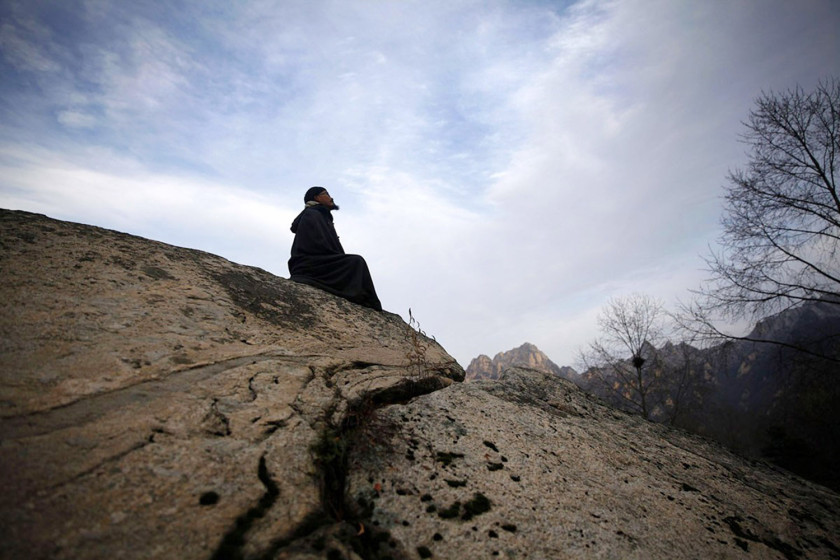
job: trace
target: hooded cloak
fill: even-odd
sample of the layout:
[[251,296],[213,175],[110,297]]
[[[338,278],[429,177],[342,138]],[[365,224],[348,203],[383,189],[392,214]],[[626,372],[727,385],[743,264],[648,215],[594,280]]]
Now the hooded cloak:
[[330,209],[325,206],[318,204],[309,206],[302,211],[292,223],[291,230],[295,235],[288,264],[291,280],[313,286],[361,305],[380,311],[383,309],[376,293],[366,261],[359,255],[345,254],[334,227]]

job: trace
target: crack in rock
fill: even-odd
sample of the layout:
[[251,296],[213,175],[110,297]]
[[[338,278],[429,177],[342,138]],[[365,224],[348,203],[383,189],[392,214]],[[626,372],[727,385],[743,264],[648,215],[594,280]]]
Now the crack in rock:
[[266,490],[256,505],[251,507],[248,511],[238,516],[233,527],[224,536],[218,548],[211,558],[215,560],[237,560],[245,558],[242,551],[246,541],[247,534],[255,522],[263,517],[275,503],[280,493],[279,488],[270,475],[267,469],[265,455],[261,455],[259,463],[257,476],[264,486]]
[[1,426],[3,439],[18,439],[46,434],[70,427],[93,422],[110,412],[131,405],[150,402],[160,394],[165,393],[180,392],[189,393],[190,388],[201,382],[231,369],[258,361],[278,360],[283,358],[266,354],[241,356],[207,365],[199,366],[171,373],[164,378],[145,381],[126,387],[106,392],[97,393],[55,408],[23,415],[3,418]]
[[135,444],[129,448],[114,455],[108,457],[88,468],[75,474],[66,480],[57,483],[51,486],[50,490],[55,490],[72,483],[98,470],[104,465],[118,461],[123,458],[136,451],[140,450],[153,443],[151,436]]

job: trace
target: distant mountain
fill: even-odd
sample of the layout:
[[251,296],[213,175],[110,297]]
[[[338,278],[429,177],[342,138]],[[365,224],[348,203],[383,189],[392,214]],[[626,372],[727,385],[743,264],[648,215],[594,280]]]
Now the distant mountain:
[[[804,304],[758,321],[746,340],[733,340],[710,348],[697,348],[685,343],[667,343],[658,349],[648,344],[643,350],[648,418],[655,422],[673,425],[718,441],[745,455],[767,459],[807,478],[840,490],[840,349],[840,306],[832,300]],[[638,390],[607,368],[589,369],[578,374],[573,368],[557,366],[533,344],[526,343],[518,348],[499,353],[492,359],[483,354],[473,359],[466,371],[466,380],[498,379],[507,368],[519,366],[553,374],[571,381],[587,392],[618,408],[635,413],[640,413]],[[769,344],[758,340],[776,340],[788,345]],[[811,354],[795,351],[792,346],[808,349]],[[813,355],[829,356],[823,360]]]
[[492,360],[486,355],[480,355],[472,360],[466,370],[466,380],[472,380],[487,379],[496,380],[504,370],[510,367],[522,367],[556,375],[571,380],[577,375],[573,368],[558,366],[533,344],[527,342],[518,347],[505,352],[498,352]]
[[[759,321],[745,340],[734,340],[709,348],[699,349],[686,344],[667,344],[659,348],[644,348],[646,400],[650,420],[671,424],[714,439],[744,454],[768,459],[799,474],[835,488],[840,487],[840,361],[840,306],[830,300],[802,305]],[[627,383],[608,368],[591,368],[574,379],[581,388],[614,406],[633,412],[639,412],[639,394],[633,383]],[[770,344],[759,340],[775,340],[785,345]],[[808,349],[805,353],[794,350],[793,346]]]

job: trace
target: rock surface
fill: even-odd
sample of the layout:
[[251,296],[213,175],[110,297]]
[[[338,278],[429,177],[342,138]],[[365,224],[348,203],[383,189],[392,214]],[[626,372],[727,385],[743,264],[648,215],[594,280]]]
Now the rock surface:
[[404,398],[463,378],[463,371],[440,346],[414,332],[396,315],[372,311],[320,291],[198,251],[183,249],[103,229],[56,221],[29,213],[4,211],[0,213],[0,442],[0,523],[2,534],[1,558],[164,558],[257,557],[281,548],[307,526],[333,520],[324,510],[320,467],[311,450],[328,427],[340,425],[354,404],[369,398]]
[[552,374],[510,368],[495,382],[458,383],[465,373],[443,349],[392,314],[375,312],[314,289],[211,255],[92,227],[62,222],[22,212],[0,211],[0,554],[0,558],[358,559],[413,558],[840,558],[840,495],[763,464],[747,462],[708,442],[613,410]]
[[514,368],[506,370],[498,380],[460,384],[378,411],[379,432],[392,434],[372,452],[366,449],[351,458],[349,492],[356,503],[369,509],[372,523],[399,543],[409,544],[414,557],[455,558],[669,558],[840,558],[840,495],[763,463],[748,462],[711,442],[618,411],[583,393],[573,383],[543,372]]

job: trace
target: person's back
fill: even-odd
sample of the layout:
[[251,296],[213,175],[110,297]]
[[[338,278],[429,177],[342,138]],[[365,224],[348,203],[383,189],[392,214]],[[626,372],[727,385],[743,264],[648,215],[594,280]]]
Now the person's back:
[[291,229],[295,235],[288,264],[291,280],[319,288],[364,306],[381,311],[381,305],[376,293],[367,264],[361,256],[345,254],[333,225],[332,211],[339,209],[324,187],[313,187],[307,191],[304,199],[306,207],[293,221]]

